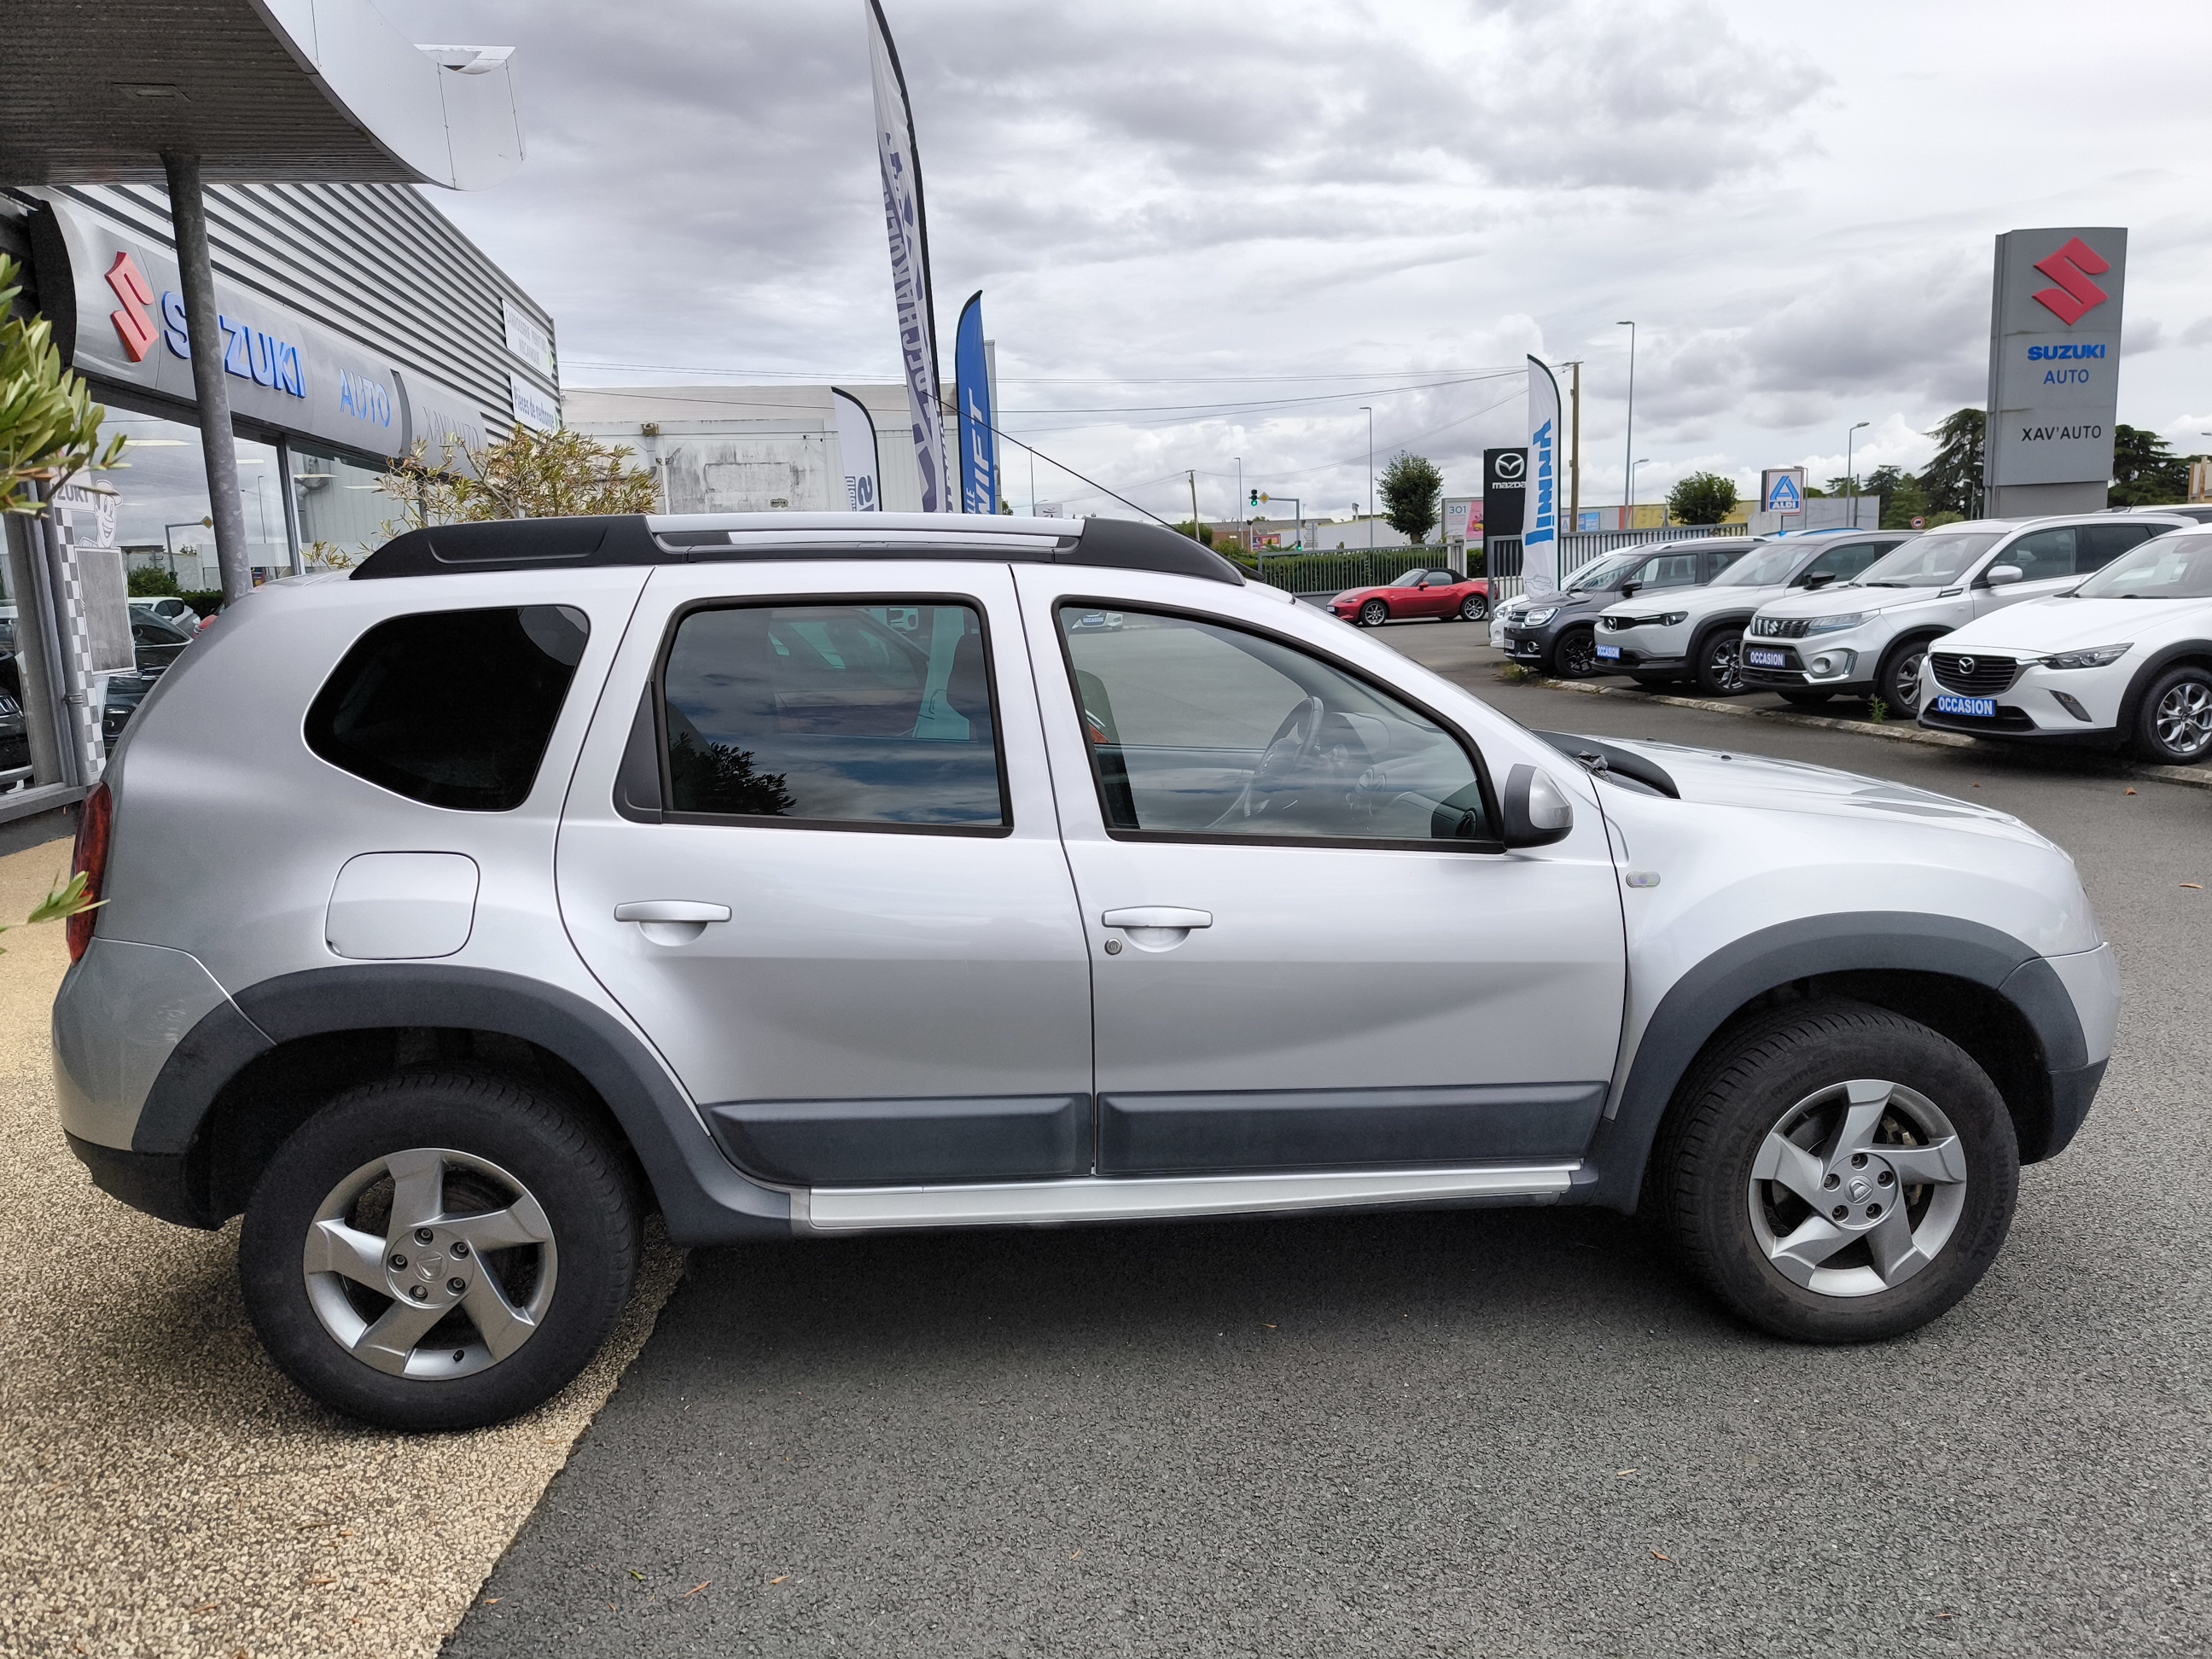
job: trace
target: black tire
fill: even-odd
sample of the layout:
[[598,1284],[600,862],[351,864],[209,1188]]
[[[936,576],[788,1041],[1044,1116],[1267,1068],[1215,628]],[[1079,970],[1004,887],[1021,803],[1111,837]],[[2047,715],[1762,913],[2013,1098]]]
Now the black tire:
[[2212,672],[2191,664],[2170,669],[2154,680],[2140,702],[2130,742],[2138,757],[2154,764],[2186,765],[2198,763],[2212,749]]
[[1785,702],[1794,706],[1805,707],[1815,707],[1826,704],[1831,701],[1833,696],[1832,692],[1814,690],[1783,690],[1779,694]]
[[1741,695],[1749,689],[1742,677],[1741,646],[1742,632],[1741,627],[1723,627],[1713,630],[1698,640],[1693,659],[1693,668],[1698,687],[1706,696],[1729,697]]
[[[336,1410],[381,1426],[405,1430],[459,1430],[503,1420],[539,1405],[575,1378],[612,1330],[633,1290],[640,1248],[637,1209],[625,1157],[600,1130],[556,1099],[501,1077],[415,1073],[373,1082],[337,1095],[283,1142],[258,1181],[246,1211],[240,1246],[240,1276],[246,1310],[271,1358],[304,1389]],[[430,1281],[427,1291],[400,1273],[409,1295],[426,1296],[496,1278],[510,1306],[542,1290],[532,1328],[499,1358],[463,1299],[445,1298],[453,1310],[430,1331],[405,1343],[411,1375],[377,1367],[349,1349],[325,1322],[334,1294],[345,1299],[337,1316],[368,1322],[406,1307],[397,1293],[362,1290],[349,1274],[315,1274],[324,1289],[311,1294],[304,1254],[327,1202],[373,1165],[428,1148],[439,1151],[438,1214],[458,1217],[514,1202],[512,1187],[536,1203],[550,1229],[550,1244],[468,1250],[462,1221],[422,1246],[417,1259],[382,1258]],[[337,1220],[374,1236],[381,1227],[349,1209]],[[384,1244],[398,1249],[422,1234],[393,1231]],[[387,1208],[397,1189],[388,1171],[381,1182]],[[458,1369],[441,1376],[448,1344]],[[362,1204],[374,1206],[378,1186],[373,1182]]]
[[1544,669],[1552,677],[1568,679],[1587,678],[1600,672],[1595,645],[1594,629],[1588,625],[1563,630],[1555,639]]
[[1488,616],[1488,604],[1485,596],[1476,593],[1468,595],[1463,599],[1456,614],[1459,620],[1469,623],[1480,623]]
[[1886,704],[1888,714],[1909,719],[1917,715],[1921,692],[1921,667],[1928,647],[1935,635],[1899,641],[1883,657],[1876,673],[1873,696]]
[[[1912,1330],[1946,1312],[1977,1284],[2003,1244],[2016,1201],[2019,1159],[2014,1122],[1994,1085],[1967,1054],[1928,1027],[1893,1012],[1839,1000],[1775,1010],[1748,1021],[1699,1069],[1675,1104],[1655,1153],[1650,1192],[1656,1212],[1689,1262],[1720,1298],[1749,1323],[1781,1338],[1824,1343],[1878,1340]],[[1875,1127],[1895,1158],[1911,1150],[1892,1127],[1931,1103],[1956,1139],[1948,1153],[1940,1153],[1941,1133],[1921,1127],[1923,1156],[1950,1159],[1964,1182],[1917,1185],[1898,1179],[1875,1144],[1865,1155],[1837,1153],[1837,1171],[1824,1174],[1820,1148],[1836,1145],[1821,1121],[1842,1122],[1849,1107],[1836,1097],[1855,1079],[1881,1080],[1917,1093],[1917,1103],[1893,1095]],[[1762,1146],[1808,1102],[1826,1100],[1802,1121],[1816,1196],[1860,1206],[1838,1227],[1774,1180],[1753,1182]],[[1866,1208],[1891,1193],[1907,1196],[1888,1225],[1913,1228],[1915,1242],[1948,1224],[1925,1265],[1891,1283],[1874,1255]],[[1851,1240],[1807,1273],[1820,1289],[1784,1275],[1759,1231],[1773,1238],[1844,1232]]]
[[1389,613],[1387,603],[1379,599],[1370,599],[1361,605],[1358,613],[1359,625],[1370,628],[1382,626],[1389,618]]

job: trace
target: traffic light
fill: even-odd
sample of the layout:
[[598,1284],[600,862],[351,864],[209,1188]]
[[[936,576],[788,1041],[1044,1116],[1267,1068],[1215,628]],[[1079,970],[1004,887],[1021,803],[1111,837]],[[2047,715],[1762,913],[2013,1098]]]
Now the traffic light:
[[1250,491],[1249,504],[1255,507],[1258,506],[1263,499],[1260,492],[1255,488]]

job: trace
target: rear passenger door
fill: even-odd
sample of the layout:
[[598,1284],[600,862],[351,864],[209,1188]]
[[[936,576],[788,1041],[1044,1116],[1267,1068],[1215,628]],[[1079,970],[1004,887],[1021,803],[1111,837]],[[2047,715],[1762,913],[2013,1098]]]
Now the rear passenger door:
[[1032,686],[1006,567],[981,562],[836,563],[695,565],[655,572],[625,639],[572,787],[558,842],[557,882],[563,921],[591,971],[658,1046],[732,1158],[757,1176],[805,1187],[1053,1177],[1087,1171],[1091,1146],[1090,990],[1085,941],[1056,827]]

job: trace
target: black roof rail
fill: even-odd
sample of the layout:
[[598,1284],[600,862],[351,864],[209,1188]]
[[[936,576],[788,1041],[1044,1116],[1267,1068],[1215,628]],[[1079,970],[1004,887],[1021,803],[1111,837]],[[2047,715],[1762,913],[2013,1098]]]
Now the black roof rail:
[[773,514],[660,518],[621,515],[478,521],[413,530],[397,537],[353,568],[352,580],[466,573],[726,562],[826,559],[921,559],[1030,562],[1150,570],[1241,585],[1245,579],[1230,561],[1178,532],[1134,521],[1102,518],[1074,521],[994,518],[976,522],[963,515]]

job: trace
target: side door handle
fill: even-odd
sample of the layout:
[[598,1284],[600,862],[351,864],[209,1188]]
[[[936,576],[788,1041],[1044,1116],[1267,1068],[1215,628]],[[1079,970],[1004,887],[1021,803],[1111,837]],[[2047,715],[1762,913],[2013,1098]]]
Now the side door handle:
[[1169,950],[1182,944],[1192,930],[1210,927],[1214,921],[1212,913],[1200,909],[1168,906],[1144,906],[1117,908],[1103,913],[1101,920],[1104,926],[1125,930],[1130,944],[1141,951],[1154,952]]
[[659,946],[679,946],[692,943],[701,936],[708,924],[727,922],[732,915],[729,905],[685,900],[629,901],[616,905],[613,915],[617,921],[640,924],[640,932],[647,941]]

